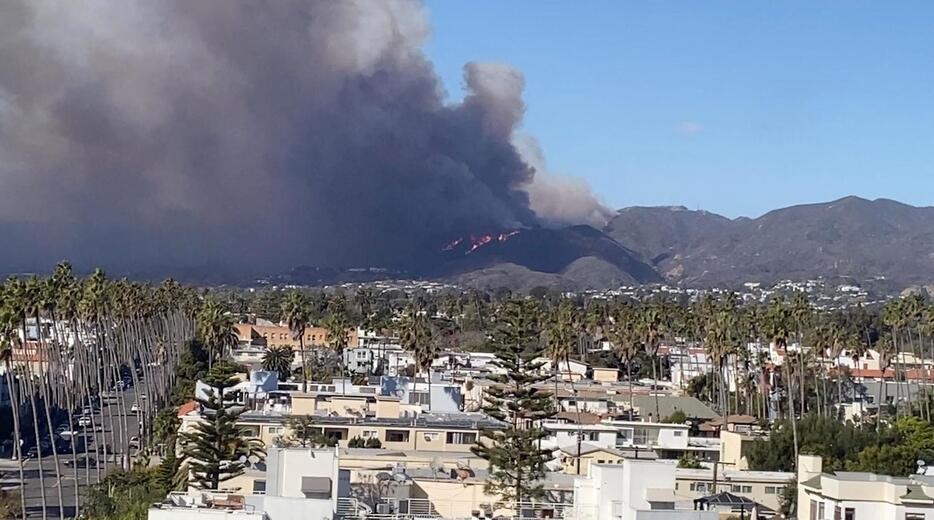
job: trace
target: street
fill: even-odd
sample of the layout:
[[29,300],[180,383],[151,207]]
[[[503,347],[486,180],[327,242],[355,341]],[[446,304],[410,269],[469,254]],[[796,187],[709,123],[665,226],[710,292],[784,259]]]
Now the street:
[[[71,464],[72,455],[69,449],[66,453],[59,453],[59,466],[61,481],[56,480],[54,460],[51,453],[42,456],[42,482],[44,486],[40,484],[40,466],[37,458],[27,458],[24,463],[26,509],[29,517],[42,518],[43,489],[48,518],[60,518],[58,490],[61,486],[65,518],[73,517],[75,512],[75,469]],[[117,402],[119,396],[102,405],[103,431],[92,432],[90,427],[86,428],[87,434],[87,453],[78,452],[79,466],[76,471],[80,494],[84,494],[89,478],[92,484],[97,482],[97,471],[93,464],[86,470],[80,462],[85,456],[96,460],[95,446],[111,445],[110,432],[120,435],[123,424]],[[0,489],[19,491],[19,466],[16,460],[0,459]],[[129,409],[137,399],[135,387],[124,391],[127,416],[128,438],[138,436],[139,430],[137,414]],[[111,472],[116,466],[114,461],[119,459],[119,453],[116,458],[109,456],[110,462],[106,469]],[[80,437],[84,435],[82,427],[76,427]],[[104,466],[100,469],[103,477]]]

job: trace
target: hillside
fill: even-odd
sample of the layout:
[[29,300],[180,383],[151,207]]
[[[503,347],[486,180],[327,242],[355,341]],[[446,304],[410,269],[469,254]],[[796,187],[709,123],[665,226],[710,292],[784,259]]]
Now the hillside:
[[746,281],[772,282],[782,279],[803,279],[821,277],[846,276],[861,280],[882,276],[901,286],[934,281],[934,208],[920,208],[885,199],[871,201],[854,196],[831,202],[803,205],[775,210],[755,219],[741,218],[733,220],[707,212],[692,211],[682,208],[625,208],[606,225],[605,232],[634,251],[668,280],[690,286],[737,285]]

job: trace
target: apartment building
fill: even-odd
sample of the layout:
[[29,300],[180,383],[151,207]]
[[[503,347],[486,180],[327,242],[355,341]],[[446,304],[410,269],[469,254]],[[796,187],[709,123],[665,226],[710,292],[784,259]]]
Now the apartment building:
[[719,514],[714,511],[698,511],[693,509],[693,503],[679,498],[675,493],[675,462],[634,459],[626,459],[620,464],[591,464],[587,476],[575,478],[573,507],[563,515],[568,520],[719,520]]
[[338,516],[338,509],[341,502],[349,503],[349,486],[340,476],[339,457],[336,449],[301,449],[268,447],[264,470],[248,470],[244,474],[224,482],[225,491],[207,491],[192,489],[186,492],[171,492],[162,503],[153,505],[148,512],[148,520],[301,520],[309,518],[330,520]]
[[716,476],[712,467],[698,469],[676,468],[676,490],[679,495],[693,499],[697,499],[725,492],[747,498],[774,511],[778,510],[780,497],[786,485],[793,481],[795,476],[793,473],[738,470],[718,466]]
[[823,473],[822,468],[822,457],[802,454],[798,459],[798,478],[797,519],[805,520],[934,520],[934,477],[919,475],[903,478],[860,472],[849,472]]
[[[442,452],[469,452],[471,447],[478,441],[480,428],[501,428],[500,423],[482,414],[467,413],[447,414],[423,414],[412,417],[392,417],[387,413],[381,416],[378,412],[376,416],[366,416],[358,417],[309,415],[317,431],[336,440],[341,447],[346,447],[350,439],[357,438],[365,440],[373,438],[378,439],[384,449],[397,450],[422,450]],[[247,412],[240,416],[239,424],[253,436],[260,439],[268,445],[274,444],[278,438],[290,434],[287,423],[290,415],[277,412]]]
[[[301,347],[299,340],[287,326],[265,322],[260,322],[256,324],[245,323],[235,324],[234,328],[238,338],[239,346],[251,345],[265,348],[287,346],[297,350]],[[327,340],[327,329],[323,327],[306,327],[303,337],[303,343],[306,348],[330,346]],[[359,339],[356,329],[347,329],[347,348],[357,348]]]
[[570,446],[575,446],[579,441],[605,448],[617,448],[617,428],[607,424],[578,424],[546,423],[542,425],[548,435],[541,443],[543,448],[558,449]]
[[655,451],[660,459],[677,459],[688,454],[705,461],[715,461],[719,459],[720,451],[720,439],[693,437],[689,436],[690,427],[683,424],[677,424],[614,420],[601,423],[610,426],[617,430],[616,448],[632,448],[649,449]]

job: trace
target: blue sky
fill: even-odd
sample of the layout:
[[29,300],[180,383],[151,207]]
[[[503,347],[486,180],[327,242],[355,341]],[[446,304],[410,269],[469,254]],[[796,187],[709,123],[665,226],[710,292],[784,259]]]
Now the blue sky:
[[833,199],[852,194],[869,198],[886,197],[917,205],[934,204],[934,2],[658,2],[515,0],[427,0],[434,33],[426,49],[453,100],[461,97],[462,65],[471,60],[507,62],[524,72],[526,79],[526,129],[540,140],[551,170],[587,179],[601,199],[611,207],[678,204],[734,216],[755,216],[775,207]]

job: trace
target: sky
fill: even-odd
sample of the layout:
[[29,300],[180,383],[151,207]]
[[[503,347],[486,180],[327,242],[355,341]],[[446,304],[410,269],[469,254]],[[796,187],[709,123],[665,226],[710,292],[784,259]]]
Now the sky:
[[934,30],[934,2],[631,2],[589,0],[585,2],[473,0],[469,2],[427,0],[433,31],[426,48],[453,102],[462,98],[463,64],[472,61],[506,62],[525,73],[527,110],[523,130],[538,138],[551,171],[586,179],[603,202],[613,208],[637,205],[681,205],[731,216],[757,216],[769,210],[794,204],[832,200],[848,195],[890,198],[915,205],[934,206]]

